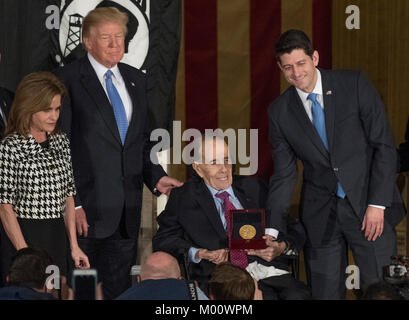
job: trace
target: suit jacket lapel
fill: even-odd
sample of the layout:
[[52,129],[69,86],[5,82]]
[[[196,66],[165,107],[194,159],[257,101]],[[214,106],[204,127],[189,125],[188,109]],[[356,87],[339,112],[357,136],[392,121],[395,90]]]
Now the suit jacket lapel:
[[113,136],[114,136],[122,146],[121,140],[117,126],[113,109],[107,96],[97,76],[88,59],[89,58],[84,58],[83,63],[81,67],[81,73],[82,75],[81,80],[84,87],[88,92],[94,101],[97,108]]
[[250,198],[246,196],[244,189],[235,185],[233,180],[233,188],[235,195],[236,196],[243,207],[245,209],[252,209],[257,208],[257,204]]
[[334,145],[334,139],[335,117],[335,107],[336,93],[333,88],[327,72],[324,70],[320,70],[321,74],[324,105],[324,110],[327,136],[329,152],[331,153]]
[[226,238],[227,236],[226,230],[224,228],[219,214],[215,205],[213,197],[203,181],[202,179],[198,184],[198,186],[196,189],[197,196],[196,198],[202,210],[208,218],[218,235],[222,238]]
[[311,121],[308,116],[306,112],[303,104],[295,88],[296,87],[291,87],[292,91],[292,101],[290,101],[290,105],[293,111],[293,113],[297,119],[303,131],[309,138],[316,147],[324,157],[329,158],[329,155],[319,135]]

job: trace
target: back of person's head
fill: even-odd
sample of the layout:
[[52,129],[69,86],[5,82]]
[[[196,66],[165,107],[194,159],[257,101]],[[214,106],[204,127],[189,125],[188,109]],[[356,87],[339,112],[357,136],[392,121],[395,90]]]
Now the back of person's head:
[[303,31],[294,29],[290,29],[285,32],[280,36],[275,45],[276,57],[279,62],[281,62],[280,57],[285,54],[290,54],[293,50],[298,49],[302,49],[306,55],[312,57],[314,50],[311,41],[307,35]]
[[191,283],[187,282],[182,279],[178,262],[174,257],[164,252],[157,251],[147,257],[146,261],[142,264],[140,278],[140,282],[128,289],[117,298],[117,300],[186,300],[193,299]]
[[371,284],[368,287],[365,291],[361,299],[362,300],[402,300],[403,298],[399,292],[397,288],[394,287],[394,286],[383,281],[382,281]]
[[155,252],[148,256],[145,262],[141,268],[141,280],[154,279],[166,279],[170,278],[181,279],[181,273],[179,265],[177,261],[174,257],[167,253],[158,251],[159,252]]
[[216,266],[213,271],[209,283],[209,294],[211,299],[216,300],[254,300],[256,289],[255,281],[247,271],[228,262],[224,262],[217,265]]
[[47,267],[53,264],[52,259],[44,249],[28,247],[17,251],[15,255],[12,258],[11,264],[8,275],[7,280],[8,285],[13,286],[21,286],[39,290],[43,290],[48,276],[50,275],[46,273]]

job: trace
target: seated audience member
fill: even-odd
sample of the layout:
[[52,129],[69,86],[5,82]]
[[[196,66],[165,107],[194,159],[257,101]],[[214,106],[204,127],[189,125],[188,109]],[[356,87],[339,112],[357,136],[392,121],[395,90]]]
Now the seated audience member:
[[251,177],[237,176],[232,176],[232,166],[229,156],[228,148],[222,137],[205,137],[200,144],[193,149],[198,153],[192,166],[195,172],[195,176],[185,183],[182,187],[172,190],[165,209],[158,217],[159,230],[153,239],[153,251],[165,251],[177,257],[182,254],[188,257],[188,274],[192,280],[198,281],[200,287],[206,292],[211,273],[216,265],[229,260],[235,264],[239,264],[238,259],[242,262],[241,266],[246,269],[257,281],[265,300],[284,299],[310,299],[310,292],[308,287],[293,277],[288,271],[289,262],[288,257],[296,249],[300,250],[303,246],[305,241],[305,232],[299,223],[296,227],[289,225],[287,234],[281,233],[278,240],[269,235],[269,217],[266,215],[266,233],[265,237],[267,249],[229,252],[228,247],[226,208],[228,213],[233,209],[243,209],[264,208],[267,194],[267,188],[261,181]]
[[399,154],[400,162],[400,172],[405,172],[409,171],[409,118],[408,120],[405,135],[405,142],[401,143],[398,150]]
[[361,299],[362,300],[402,300],[403,298],[399,292],[398,289],[391,285],[383,281],[381,281],[372,284],[368,286]]
[[259,289],[257,283],[246,270],[227,262],[224,262],[215,266],[209,282],[209,296],[211,300],[263,300],[262,293]]
[[[120,295],[116,300],[189,300],[193,299],[202,300],[209,300],[199,288],[197,288],[193,282],[189,283],[182,279],[179,265],[176,259],[170,255],[164,252],[155,252],[150,255],[142,266],[140,277],[138,277],[138,283],[133,286]],[[194,291],[192,297],[190,289]]]
[[27,247],[17,251],[12,260],[8,275],[6,278],[6,287],[0,288],[0,300],[52,300],[55,298],[51,295],[52,289],[47,288],[46,280],[51,274],[46,274],[46,269],[48,266],[53,264],[51,257],[43,250],[37,248]]

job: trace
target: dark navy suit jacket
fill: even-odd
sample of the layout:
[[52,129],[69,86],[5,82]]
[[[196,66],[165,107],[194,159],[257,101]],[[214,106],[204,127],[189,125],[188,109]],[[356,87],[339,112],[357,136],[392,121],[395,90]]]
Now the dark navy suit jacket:
[[397,153],[382,102],[378,94],[367,78],[359,71],[335,71],[321,70],[326,129],[329,151],[325,147],[307,114],[300,98],[294,86],[290,87],[271,104],[268,110],[270,134],[273,150],[274,172],[270,180],[268,201],[267,205],[273,227],[279,230],[285,226],[285,215],[290,204],[294,186],[297,180],[297,159],[301,160],[303,165],[303,183],[300,204],[301,210],[300,215],[307,232],[308,240],[314,245],[322,245],[333,231],[333,209],[338,181],[340,182],[357,217],[362,221],[368,204],[386,206],[385,219],[392,227],[400,222],[404,214],[404,208],[396,185]]
[[125,221],[128,235],[137,240],[140,223],[143,183],[152,191],[161,177],[166,174],[160,165],[156,165],[151,162],[150,155],[151,150],[149,117],[145,90],[146,84],[145,74],[137,69],[122,63],[118,63],[118,67],[123,78],[132,101],[133,110],[124,145],[122,145],[112,106],[96,74],[87,57],[84,57],[56,71],[57,76],[64,82],[68,90],[68,97],[64,101],[60,121],[60,125],[70,138],[74,175],[77,191],[75,202],[76,206],[82,205],[86,213],[89,226],[88,237],[93,238],[106,238],[113,234],[118,227],[123,212],[125,212]]

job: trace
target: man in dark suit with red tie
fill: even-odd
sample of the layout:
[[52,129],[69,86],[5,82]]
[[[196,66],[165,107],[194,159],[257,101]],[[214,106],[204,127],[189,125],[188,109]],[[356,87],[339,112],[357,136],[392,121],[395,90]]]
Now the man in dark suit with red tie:
[[146,95],[146,77],[142,71],[120,62],[124,54],[127,15],[112,7],[103,7],[90,11],[84,19],[82,29],[83,42],[88,53],[85,57],[70,64],[56,72],[67,87],[69,94],[63,106],[60,119],[62,128],[70,137],[74,175],[77,191],[75,199],[76,211],[76,223],[79,236],[79,245],[89,258],[91,267],[98,269],[99,280],[103,283],[104,299],[113,299],[126,290],[131,284],[129,273],[132,265],[136,262],[137,241],[141,218],[142,192],[144,182],[152,192],[168,194],[173,187],[183,185],[179,181],[168,177],[160,165],[156,164],[156,155],[151,155],[150,129]]
[[277,98],[270,106],[268,111],[270,134],[273,149],[274,171],[270,181],[267,209],[271,214],[273,228],[280,232],[285,229],[285,216],[291,200],[293,188],[297,179],[297,158],[303,162],[303,184],[300,203],[300,216],[307,233],[305,255],[308,279],[314,297],[320,299],[344,299],[346,290],[345,279],[346,274],[347,244],[351,249],[360,274],[355,273],[356,285],[360,277],[361,289],[383,277],[382,268],[390,263],[390,258],[396,251],[396,237],[394,227],[402,219],[404,211],[399,193],[395,183],[397,168],[396,150],[382,102],[375,89],[361,72],[349,71],[331,71],[318,69],[319,55],[313,48],[310,39],[301,30],[289,30],[281,35],[276,44],[276,56],[278,64],[286,79],[292,86]]
[[179,188],[173,189],[165,209],[158,217],[159,230],[153,239],[153,251],[165,251],[177,257],[182,254],[187,257],[188,273],[192,280],[198,281],[200,287],[206,292],[211,273],[217,264],[229,260],[234,264],[244,268],[256,279],[265,299],[307,299],[311,296],[308,288],[301,282],[297,280],[288,272],[289,256],[294,252],[301,249],[305,240],[305,232],[299,224],[289,225],[288,232],[280,234],[280,238],[276,241],[269,234],[269,218],[266,216],[266,249],[242,251],[228,249],[228,230],[232,230],[229,225],[228,210],[264,208],[267,193],[267,189],[261,181],[251,177],[232,175],[232,166],[227,147],[222,137],[208,137],[203,140],[203,145],[195,147],[199,154],[197,157],[198,161],[192,164],[196,175]]

